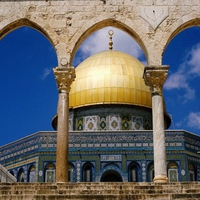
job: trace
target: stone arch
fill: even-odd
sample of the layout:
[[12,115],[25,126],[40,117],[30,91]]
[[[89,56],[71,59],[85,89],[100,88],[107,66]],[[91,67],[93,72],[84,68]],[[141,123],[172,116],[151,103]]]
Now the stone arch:
[[[69,47],[71,50],[70,65],[72,62],[74,57],[77,50],[83,41],[89,36],[95,32],[103,28],[110,26],[112,26],[121,30],[125,32],[131,36],[140,46],[144,53],[147,59],[148,57],[147,49],[145,45],[145,44],[140,36],[139,31],[139,30],[134,31],[131,27],[126,24],[132,24],[132,22],[123,23],[114,19],[108,18],[110,19],[104,19],[95,23],[93,22],[89,22],[84,25],[84,30],[81,29],[77,31],[77,32],[72,39],[73,42],[72,42],[70,47]],[[93,24],[91,27],[91,23]],[[93,21],[95,21],[94,19]]]
[[0,39],[1,39],[9,33],[18,28],[25,26],[27,26],[34,29],[38,31],[46,37],[50,42],[54,48],[55,50],[57,42],[56,41],[56,34],[55,36],[53,30],[49,29],[48,30],[46,29],[41,25],[26,18],[22,18],[14,21],[12,21],[8,23],[0,30]]
[[[163,36],[161,40],[160,41],[160,45],[162,45],[162,52],[161,50],[162,55],[163,55],[168,45],[172,40],[175,36],[176,36],[181,32],[185,30],[194,26],[200,26],[200,18],[190,18],[185,16],[184,18],[180,18],[172,27],[171,29],[173,30],[169,31],[165,34],[163,34]],[[187,19],[189,18],[189,20],[185,20]]]

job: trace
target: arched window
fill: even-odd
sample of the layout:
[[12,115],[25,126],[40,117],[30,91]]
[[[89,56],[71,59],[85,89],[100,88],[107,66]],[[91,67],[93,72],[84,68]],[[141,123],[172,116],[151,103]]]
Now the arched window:
[[154,163],[153,162],[149,164],[148,169],[148,178],[149,182],[153,182],[154,176],[155,176],[154,171]]
[[170,182],[177,182],[178,180],[178,166],[175,162],[171,162],[169,163],[167,169],[168,167],[168,178]]
[[55,182],[55,165],[52,163],[50,163],[46,165],[45,170],[45,182]]
[[139,168],[137,164],[135,163],[131,163],[129,166],[129,171],[128,169],[129,175],[129,182],[138,182],[138,172]]
[[33,165],[31,165],[29,169],[28,176],[28,182],[36,182],[36,175],[35,166]]
[[25,174],[23,168],[20,168],[19,173],[18,171],[17,182],[25,182]]
[[188,167],[188,171],[189,181],[195,181],[196,180],[195,176],[196,177],[195,173],[195,169],[194,165],[190,163]]
[[68,172],[68,181],[70,182],[74,182],[74,167],[70,162]]
[[93,181],[92,178],[92,173],[93,167],[91,163],[86,163],[83,167],[83,182],[92,182]]

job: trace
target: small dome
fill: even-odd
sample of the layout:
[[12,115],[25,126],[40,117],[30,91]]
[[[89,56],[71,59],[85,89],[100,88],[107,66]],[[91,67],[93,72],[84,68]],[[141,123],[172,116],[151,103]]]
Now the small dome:
[[129,55],[118,51],[109,50],[102,52],[98,53],[90,57],[81,63],[76,69],[76,80],[72,83],[69,98],[69,104],[70,108],[75,108],[87,106],[91,105],[108,104],[120,104],[136,105],[151,108],[151,95],[149,87],[146,86],[143,79],[144,66],[141,62]]

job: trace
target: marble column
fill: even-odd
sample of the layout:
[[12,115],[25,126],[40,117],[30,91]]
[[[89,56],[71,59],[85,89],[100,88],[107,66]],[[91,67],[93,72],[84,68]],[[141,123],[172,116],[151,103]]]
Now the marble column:
[[164,107],[163,102],[164,102],[162,89],[165,81],[168,75],[168,70],[169,66],[148,66],[145,68],[144,75],[144,80],[146,85],[151,87],[150,88],[152,96],[152,106],[153,128],[153,134],[154,156],[154,174],[155,172],[154,182],[168,182],[167,174],[166,155],[165,141],[164,120]]
[[68,182],[68,145],[69,125],[69,96],[70,86],[75,77],[75,71],[74,67],[57,67],[53,69],[56,80],[59,93],[58,102],[57,114],[58,114],[57,135],[57,142],[56,161],[56,182]]

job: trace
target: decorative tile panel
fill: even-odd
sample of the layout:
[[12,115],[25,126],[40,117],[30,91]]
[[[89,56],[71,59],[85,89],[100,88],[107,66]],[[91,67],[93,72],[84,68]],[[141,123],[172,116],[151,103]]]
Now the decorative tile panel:
[[85,130],[88,131],[93,131],[98,130],[97,125],[97,116],[88,116],[90,117],[86,117],[84,118],[85,126]]
[[132,130],[143,130],[143,118],[141,117],[133,116],[132,119]]
[[83,118],[81,117],[82,118],[78,118],[76,122],[76,130],[80,131],[83,130],[84,126],[83,128]]
[[130,121],[129,117],[124,117],[123,115],[122,120],[122,130],[130,130]]
[[100,116],[99,119],[99,130],[107,130],[107,117],[105,116]]
[[77,168],[76,172],[77,182],[80,182],[81,180],[81,161],[77,161],[76,166],[76,170]]
[[121,119],[120,116],[109,116],[109,130],[120,130],[121,126],[120,128],[121,123]]

